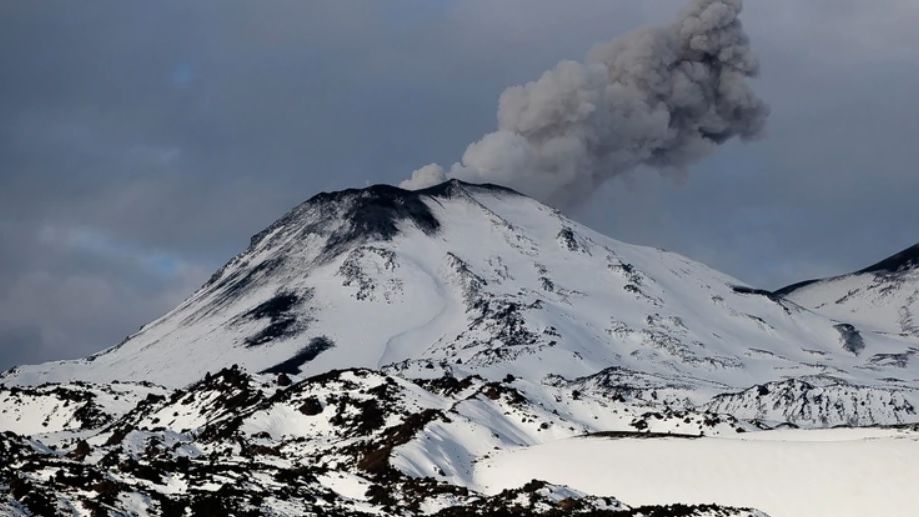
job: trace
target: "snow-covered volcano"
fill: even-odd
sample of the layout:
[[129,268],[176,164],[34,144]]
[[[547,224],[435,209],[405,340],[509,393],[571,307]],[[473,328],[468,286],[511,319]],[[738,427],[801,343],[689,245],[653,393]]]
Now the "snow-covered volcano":
[[[864,515],[867,507],[888,515],[909,515],[919,502],[906,487],[915,485],[919,414],[919,336],[911,327],[917,281],[913,254],[852,275],[773,293],[756,289],[677,254],[613,241],[524,196],[504,188],[453,181],[418,192],[383,185],[314,196],[265,230],[181,305],[113,348],[85,359],[18,367],[0,376],[0,515],[138,514],[143,515],[465,515],[763,516],[750,505],[779,515]],[[888,426],[842,434],[822,427]],[[859,467],[845,476],[837,472],[845,464]]]
[[[684,386],[706,395],[792,378],[871,386],[919,386],[919,364],[907,358],[919,345],[909,310],[905,313],[830,312],[804,295],[815,287],[799,289],[784,297],[751,288],[735,279],[679,255],[652,248],[629,245],[598,234],[537,201],[505,188],[452,181],[425,190],[411,191],[383,185],[316,195],[252,238],[250,247],[224,266],[190,298],[119,345],[86,359],[19,367],[2,376],[7,385],[63,381],[145,380],[175,388],[200,379],[203,375],[237,363],[249,371],[311,375],[339,368],[381,368],[410,377],[432,377],[447,371],[459,376],[475,373],[494,380],[509,374],[534,379],[554,376],[570,380],[608,376],[611,368],[655,387]],[[915,268],[905,272],[856,274],[851,281],[896,277],[905,298],[915,305]],[[901,332],[892,332],[887,318],[899,318]]]

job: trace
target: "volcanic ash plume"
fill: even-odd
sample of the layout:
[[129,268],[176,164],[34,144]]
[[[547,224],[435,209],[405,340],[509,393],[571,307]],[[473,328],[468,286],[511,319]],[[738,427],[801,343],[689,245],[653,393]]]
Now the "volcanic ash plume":
[[453,178],[480,183],[487,182],[508,186],[558,206],[570,206],[586,198],[600,183],[643,164],[664,171],[679,171],[713,151],[716,146],[736,136],[747,140],[762,131],[769,109],[753,92],[747,80],[756,75],[758,66],[738,17],[742,9],[742,0],[694,0],[675,24],[663,28],[643,28],[615,41],[602,44],[590,51],[584,63],[564,60],[533,82],[508,88],[499,98],[498,129],[468,146],[460,162],[447,169],[433,163],[414,171],[411,178],[401,183],[402,188],[422,188]]

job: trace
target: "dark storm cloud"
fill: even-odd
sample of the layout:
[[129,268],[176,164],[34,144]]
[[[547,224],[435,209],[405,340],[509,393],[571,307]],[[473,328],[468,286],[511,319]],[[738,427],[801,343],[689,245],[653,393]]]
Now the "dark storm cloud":
[[[595,42],[612,39],[637,26],[666,24],[685,2],[679,0],[546,2],[529,0],[441,2],[417,1],[389,2],[25,2],[0,4],[0,366],[82,355],[115,342],[187,296],[219,264],[245,246],[248,237],[297,202],[321,190],[397,181],[424,163],[454,161],[465,145],[494,127],[494,98],[509,85],[524,83],[560,60],[577,58]],[[747,147],[728,144],[721,154],[703,161],[682,183],[649,175],[619,177],[576,216],[614,237],[679,250],[751,282],[771,287],[800,278],[851,269],[919,240],[917,145],[919,66],[916,3],[905,0],[747,2],[742,20],[756,46],[763,72],[754,87],[773,108],[767,138]]]

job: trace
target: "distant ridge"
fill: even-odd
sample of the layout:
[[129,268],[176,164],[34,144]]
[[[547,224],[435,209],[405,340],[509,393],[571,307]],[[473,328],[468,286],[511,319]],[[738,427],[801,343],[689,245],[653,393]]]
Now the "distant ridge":
[[919,268],[919,243],[904,250],[856,272],[823,279],[814,279],[798,282],[784,287],[773,292],[773,295],[780,296],[785,296],[797,290],[821,281],[853,275],[872,273],[896,273]]

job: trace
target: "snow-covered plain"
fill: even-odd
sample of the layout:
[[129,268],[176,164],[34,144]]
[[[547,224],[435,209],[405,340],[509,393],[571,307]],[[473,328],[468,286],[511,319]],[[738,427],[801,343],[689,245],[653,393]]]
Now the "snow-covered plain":
[[491,493],[521,485],[532,479],[542,479],[594,494],[613,494],[631,504],[659,504],[673,501],[753,506],[775,517],[862,517],[867,516],[914,517],[919,510],[919,433],[884,429],[830,429],[763,431],[730,437],[678,438],[616,438],[586,437],[555,441],[536,446],[499,452],[476,464],[473,486]]

